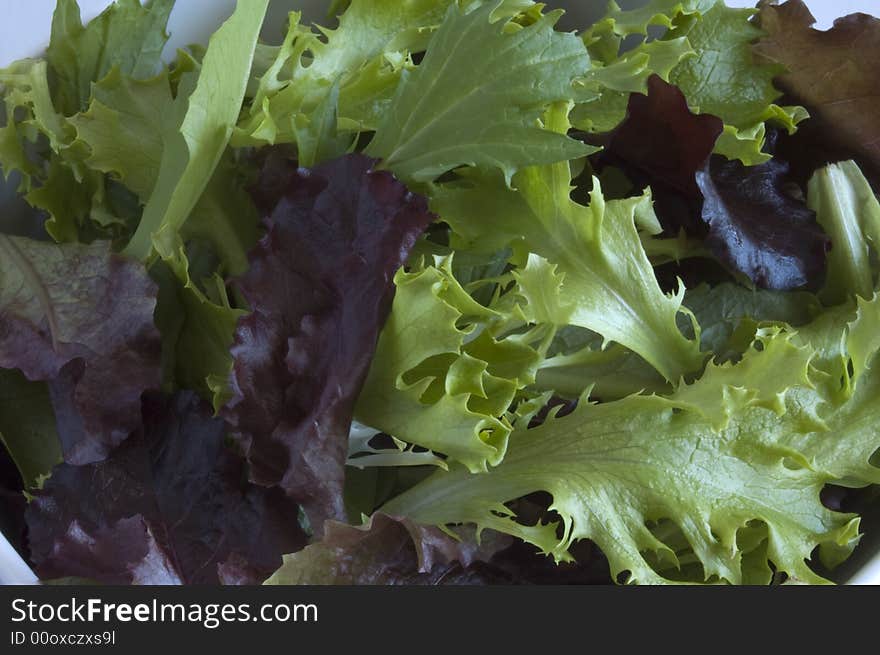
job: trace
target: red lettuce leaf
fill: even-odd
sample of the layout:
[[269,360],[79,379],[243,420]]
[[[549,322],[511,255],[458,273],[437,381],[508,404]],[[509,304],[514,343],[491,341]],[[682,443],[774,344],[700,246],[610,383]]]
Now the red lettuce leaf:
[[759,287],[780,290],[821,286],[829,243],[813,212],[788,192],[788,166],[776,160],[753,168],[710,154],[723,128],[723,122],[714,116],[693,114],[680,90],[654,75],[649,80],[648,95],[631,94],[626,119],[608,136],[606,149],[599,159],[599,165],[619,165],[638,186],[651,186],[657,214],[666,232],[672,236],[683,230],[694,238],[703,239],[710,252],[729,270],[743,274]]
[[707,162],[723,129],[723,121],[715,116],[692,114],[684,93],[655,74],[648,81],[648,95],[636,93],[630,95],[626,118],[618,127],[604,138],[606,146],[598,158],[600,168],[610,165],[621,167],[638,188],[651,187],[657,215],[667,234],[675,235],[682,229],[698,239],[706,234],[700,215],[701,198],[695,175]]
[[345,156],[310,170],[300,169],[281,149],[266,156],[253,196],[264,217],[267,234],[250,255],[251,268],[234,283],[251,307],[251,313],[240,319],[233,344],[232,396],[222,411],[247,452],[253,481],[266,486],[279,485],[304,507],[312,525],[319,529],[325,519],[344,519],[343,488],[348,436],[355,401],[370,365],[380,330],[388,316],[394,292],[393,275],[404,263],[413,244],[432,219],[425,199],[411,193],[387,171],[372,171],[375,161],[360,155]]
[[695,179],[696,172],[701,169],[713,151],[716,142],[723,130],[723,120],[711,115],[696,115],[691,112],[684,94],[676,87],[666,82],[656,74],[648,79],[648,95],[634,93],[630,95],[626,118],[609,136],[605,154],[607,163],[621,163],[627,171],[650,185],[672,190],[688,196],[699,195]]
[[824,279],[826,258],[831,245],[827,235],[818,224],[815,213],[801,200],[794,198],[786,189],[788,165],[775,160],[757,166],[745,167],[738,161],[730,161],[714,155],[705,169],[697,174],[697,181],[704,197],[702,218],[710,228],[706,243],[719,260],[731,269],[745,273],[756,286],[767,289],[786,290],[801,288],[817,289]]
[[[790,0],[779,6],[763,3],[758,18],[760,27],[767,33],[753,48],[759,55],[786,68],[788,72],[776,79],[777,86],[787,94],[789,101],[807,106],[812,118],[803,125],[795,136],[796,143],[812,143],[808,159],[813,162],[814,169],[829,162],[859,157],[872,171],[880,170],[880,114],[876,111],[880,100],[880,19],[864,14],[855,14],[838,19],[831,30],[822,31],[812,28],[816,20],[802,0]],[[829,151],[823,158],[820,154],[822,150]]]
[[268,580],[268,584],[287,585],[462,585],[493,584],[511,581],[507,574],[485,563],[494,553],[510,544],[511,539],[498,535],[486,533],[480,546],[471,535],[456,539],[434,527],[421,526],[410,521],[379,513],[372,516],[364,526],[357,527],[329,520],[325,526],[323,539],[294,554],[285,557],[284,566]]
[[161,383],[161,340],[153,322],[157,290],[141,264],[113,254],[108,243],[60,245],[0,235],[0,277],[5,281],[0,290],[0,369],[20,369],[30,381],[48,381],[65,458],[71,464],[91,463],[102,459],[139,425],[140,399],[144,390],[157,389]]
[[104,462],[83,466],[59,465],[41,490],[36,491],[26,513],[33,561],[41,578],[80,577],[110,584],[258,584],[281,565],[281,554],[302,548],[307,540],[297,521],[298,507],[278,489],[265,489],[247,483],[244,459],[225,447],[227,427],[222,420],[212,417],[211,407],[190,391],[171,397],[147,393],[143,402],[143,428],[134,434]]

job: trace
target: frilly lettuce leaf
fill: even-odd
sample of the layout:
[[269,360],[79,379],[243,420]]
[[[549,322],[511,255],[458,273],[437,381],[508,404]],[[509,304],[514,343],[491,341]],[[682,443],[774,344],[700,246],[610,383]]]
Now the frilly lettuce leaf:
[[[751,526],[765,525],[766,550],[761,555],[777,569],[804,581],[823,581],[806,563],[817,546],[824,546],[830,560],[855,546],[859,519],[825,509],[819,499],[821,488],[844,474],[864,483],[876,480],[878,471],[868,461],[879,442],[872,422],[877,420],[876,402],[858,395],[841,409],[827,406],[822,388],[802,381],[781,399],[770,393],[771,409],[753,405],[753,395],[736,393],[725,378],[736,372],[736,366],[694,382],[684,393],[715,399],[730,410],[721,424],[684,405],[671,409],[669,398],[637,396],[595,406],[583,399],[573,414],[550,419],[535,429],[518,428],[511,436],[509,451],[503,463],[486,474],[472,477],[460,468],[440,472],[385,505],[382,510],[435,525],[468,522],[521,537],[564,561],[572,542],[585,538],[595,541],[608,557],[615,577],[626,571],[629,582],[667,582],[674,578],[651,564],[659,558],[677,567],[676,552],[649,528],[650,523],[667,519],[678,526],[701,567],[701,579],[740,583],[747,573],[742,539]],[[804,374],[806,344],[796,346],[791,334],[780,332],[766,337],[763,348],[748,355],[765,370],[794,370],[799,377]],[[524,525],[503,504],[540,489],[553,495],[552,509],[561,517],[562,538],[557,537],[558,524]],[[876,369],[867,369],[865,387],[876,385]],[[823,428],[807,412],[823,412]]]
[[0,165],[7,176],[14,170],[22,174],[22,191],[30,204],[49,213],[46,230],[58,241],[69,241],[127,237],[140,212],[129,191],[82,163],[80,152],[70,147],[76,133],[66,118],[85,110],[91,96],[92,85],[112,73],[140,80],[154,76],[167,35],[164,30],[172,4],[169,0],[157,0],[144,6],[132,0],[114,4],[85,27],[81,24],[77,2],[58,2],[53,22],[52,36],[45,59],[21,60],[0,72],[0,87],[4,92],[6,121],[0,129]]
[[431,33],[442,20],[451,0],[355,0],[341,13],[339,27],[334,30],[318,28],[319,34],[300,23],[301,14],[290,13],[288,32],[269,67],[260,75],[250,109],[236,128],[232,143],[237,146],[299,142],[297,123],[309,120],[315,108],[325,101],[334,85],[338,87],[339,123],[349,131],[375,129],[394,93],[403,70],[412,67],[409,54],[424,50]]
[[670,73],[684,58],[696,55],[685,36],[667,41],[655,40],[641,44],[632,50],[624,53],[606,65],[596,59],[592,61],[593,66],[578,83],[585,95],[596,95],[591,99],[581,101],[572,112],[572,124],[579,129],[598,133],[611,131],[625,118],[629,93],[642,93],[646,91],[648,79],[654,74],[667,81]]
[[500,462],[506,450],[510,424],[504,415],[513,403],[518,391],[533,381],[536,367],[541,358],[542,339],[547,333],[540,328],[507,338],[492,334],[491,325],[504,319],[501,314],[476,302],[452,275],[452,260],[447,258],[436,265],[410,271],[400,271],[395,278],[397,292],[391,314],[380,336],[375,356],[355,411],[357,420],[401,440],[449,456],[476,473]]
[[[724,121],[724,129],[715,146],[715,152],[752,166],[768,161],[770,156],[763,151],[768,121],[791,132],[809,115],[802,107],[781,107],[774,104],[781,94],[773,85],[773,78],[785,69],[758,59],[752,55],[752,43],[764,34],[748,21],[756,10],[727,8],[721,0],[654,0],[641,9],[623,11],[613,2],[607,15],[584,33],[583,38],[598,67],[625,69],[626,63],[640,56],[645,66],[630,78],[635,87],[624,90],[644,93],[646,81],[653,73],[679,87],[685,94],[691,107],[697,112],[716,115]],[[621,94],[599,88],[596,100],[587,99],[575,109],[573,122],[576,127],[593,132],[608,131],[625,118],[626,100]],[[627,53],[621,51],[623,38],[641,34],[646,40]],[[667,30],[660,38],[648,38],[650,26]]]
[[[685,338],[676,324],[684,289],[671,298],[661,291],[641,242],[636,223],[656,223],[649,195],[606,202],[595,179],[589,207],[582,206],[570,198],[572,176],[569,161],[556,164],[525,168],[513,178],[513,190],[507,186],[501,176],[477,172],[464,175],[460,181],[443,184],[432,193],[432,208],[450,225],[464,247],[475,244],[494,249],[512,245],[521,265],[525,253],[536,253],[550,264],[558,297],[564,297],[565,313],[559,304],[553,309],[561,326],[570,324],[593,330],[609,341],[620,343],[650,362],[663,376],[672,381],[702,366],[698,342]],[[568,128],[566,105],[555,106],[547,115],[547,127],[564,134]]]
[[429,181],[456,167],[468,165],[500,168],[508,182],[519,167],[567,160],[586,154],[587,148],[564,135],[540,128],[536,123],[544,106],[555,101],[569,100],[574,96],[573,79],[588,69],[590,61],[583,43],[572,34],[558,33],[552,28],[563,12],[555,11],[526,26],[494,16],[497,0],[466,11],[453,4],[430,42],[423,62],[411,72],[405,73],[396,94],[366,152],[383,160],[383,164],[406,181]]
[[[0,88],[4,94],[5,123],[0,129],[0,165],[6,178],[15,170],[21,177],[19,190],[30,205],[46,211],[50,214],[45,229],[60,242],[77,240],[81,224],[87,222],[94,195],[99,192],[93,176],[88,180],[77,180],[77,174],[67,162],[60,158],[60,154],[71,138],[72,131],[62,116],[56,112],[49,88],[47,63],[43,60],[21,60],[0,71]],[[44,166],[34,158],[32,151],[39,148],[41,157],[49,160]]]
[[[821,305],[816,295],[806,292],[779,292],[743,287],[730,282],[711,287],[706,284],[686,291],[682,306],[694,316],[683,314],[679,315],[679,326],[686,335],[693,336],[693,318],[699,326],[700,350],[711,354],[714,364],[737,361],[750,350],[760,329],[797,327],[810,323],[821,311]],[[674,389],[646,361],[631,351],[616,344],[602,349],[597,335],[584,330],[577,332],[565,328],[559,332],[548,357],[541,362],[534,387],[542,391],[550,391],[567,398],[576,399],[592,387],[592,397],[607,401],[641,393],[670,394]]]

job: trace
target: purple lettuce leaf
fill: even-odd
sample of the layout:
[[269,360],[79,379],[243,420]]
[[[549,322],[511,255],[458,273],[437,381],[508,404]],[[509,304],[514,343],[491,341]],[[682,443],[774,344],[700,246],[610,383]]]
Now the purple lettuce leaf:
[[343,500],[344,466],[353,407],[369,367],[381,329],[389,313],[394,292],[393,275],[404,263],[414,242],[432,220],[425,199],[411,193],[387,171],[372,171],[375,161],[361,155],[349,155],[308,170],[299,168],[284,150],[273,150],[264,158],[261,173],[252,193],[268,232],[250,255],[250,270],[234,282],[252,310],[239,321],[232,350],[231,398],[221,411],[249,456],[252,481],[267,486],[279,485],[302,506],[319,533],[325,519],[345,519]]
[[411,521],[377,513],[362,526],[357,527],[329,520],[325,526],[323,539],[296,553],[284,557],[284,564],[266,583],[274,585],[459,585],[492,584],[511,581],[507,573],[486,564],[491,557],[511,543],[509,538],[489,532],[485,533],[479,546],[472,532],[456,539],[434,527],[421,526]]
[[605,138],[606,147],[599,157],[599,166],[614,165],[623,169],[631,180],[640,188],[651,187],[656,212],[666,232],[673,236],[683,229],[693,236],[700,237],[706,233],[700,217],[701,198],[695,175],[708,160],[723,129],[723,121],[715,116],[692,114],[683,92],[656,75],[649,77],[647,95],[635,93],[630,96],[625,120]]
[[143,427],[116,449],[106,461],[83,466],[59,465],[41,490],[36,491],[26,513],[33,561],[41,578],[78,577],[110,584],[259,584],[282,564],[281,553],[294,552],[306,544],[306,537],[297,521],[298,506],[277,489],[267,489],[247,483],[245,460],[225,445],[227,425],[212,415],[211,406],[190,391],[171,396],[146,394],[143,401]]
[[160,387],[161,381],[161,340],[152,320],[158,291],[141,264],[113,254],[108,243],[60,245],[0,235],[0,323],[0,368],[21,370],[29,380],[48,382],[65,459],[72,464],[88,464],[103,459],[139,425],[140,400],[142,392]]
[[730,161],[714,155],[705,169],[697,174],[697,181],[704,197],[702,217],[709,227],[706,243],[719,260],[731,269],[745,273],[756,286],[767,289],[786,290],[803,288],[817,289],[824,279],[826,258],[831,246],[830,239],[817,222],[815,213],[807,207],[803,200],[793,197],[786,188],[788,181],[788,166],[783,162],[772,160],[758,166],[744,167],[740,161]]
[[699,194],[694,175],[705,164],[723,130],[723,121],[715,116],[693,114],[682,91],[655,74],[648,79],[648,94],[634,93],[630,95],[626,118],[609,136],[605,154],[610,161],[620,161],[628,171],[636,171],[651,185],[661,185],[687,195]]
[[788,167],[776,159],[752,168],[711,154],[724,124],[713,115],[693,115],[681,90],[652,75],[647,94],[631,94],[626,118],[606,139],[606,149],[599,158],[599,165],[613,165],[621,167],[637,186],[650,186],[655,200],[655,210],[667,234],[674,235],[683,230],[691,237],[703,240],[716,259],[730,271],[745,275],[758,287],[777,290],[820,287],[830,242],[804,201],[790,193]]

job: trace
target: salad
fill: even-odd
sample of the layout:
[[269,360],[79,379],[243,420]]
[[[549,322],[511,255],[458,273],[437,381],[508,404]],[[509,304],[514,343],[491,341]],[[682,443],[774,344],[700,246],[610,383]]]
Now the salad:
[[0,216],[0,528],[43,581],[84,580],[110,584],[259,584],[822,583],[862,538],[859,511],[872,506],[880,478],[880,298],[876,292],[880,267],[880,125],[875,108],[880,80],[880,20],[857,13],[820,32],[802,0],[735,10],[720,0],[655,0],[628,12],[611,3],[604,19],[571,32],[557,26],[563,11],[528,0],[335,0],[326,27],[305,24],[295,11],[280,45],[258,40],[269,0],[243,0],[207,44],[179,50],[169,65],[162,58],[173,0],[120,0],[84,26],[75,0],[58,0],[47,51],[1,70],[0,167],[30,209],[22,217]]

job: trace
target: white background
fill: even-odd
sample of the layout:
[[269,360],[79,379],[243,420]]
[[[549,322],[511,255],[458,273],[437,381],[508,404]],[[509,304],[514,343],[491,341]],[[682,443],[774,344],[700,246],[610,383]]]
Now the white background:
[[[51,16],[56,0],[0,0],[0,67],[16,59],[37,55],[48,41]],[[178,0],[170,21],[171,40],[168,52],[174,53],[174,48],[194,42],[203,42],[232,11],[236,0]],[[272,0],[264,34],[266,38],[276,42],[285,22],[287,10],[304,8],[309,19],[323,22],[323,8],[328,6],[327,0]],[[830,27],[835,17],[858,11],[878,14],[878,0],[805,0],[822,28]],[[588,15],[601,14],[607,0],[543,0],[552,7],[569,7],[571,11]],[[85,20],[92,18],[109,4],[109,0],[78,0]],[[756,0],[727,0],[728,6],[755,6]],[[644,4],[639,0],[617,0],[622,7]],[[587,22],[578,21],[583,27]]]

